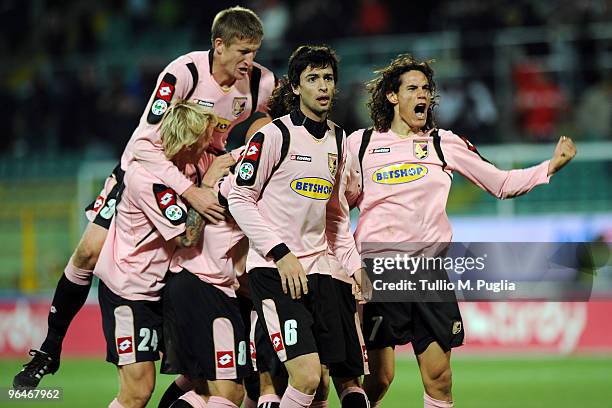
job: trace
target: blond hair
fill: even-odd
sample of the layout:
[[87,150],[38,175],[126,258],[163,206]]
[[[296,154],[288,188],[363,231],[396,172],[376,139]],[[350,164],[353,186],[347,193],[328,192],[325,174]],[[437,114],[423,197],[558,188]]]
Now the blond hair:
[[200,140],[201,137],[211,138],[206,131],[209,126],[215,126],[218,121],[217,116],[202,105],[186,100],[179,99],[174,101],[165,113],[160,126],[160,131],[164,152],[167,158],[171,159],[183,149],[191,146]]

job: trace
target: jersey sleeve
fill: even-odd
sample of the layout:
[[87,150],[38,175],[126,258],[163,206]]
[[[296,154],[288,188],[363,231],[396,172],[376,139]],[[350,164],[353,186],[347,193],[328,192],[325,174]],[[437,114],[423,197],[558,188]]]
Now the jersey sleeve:
[[548,184],[550,178],[547,174],[549,162],[548,160],[529,168],[510,170],[500,170],[480,155],[475,146],[466,139],[451,132],[441,132],[441,146],[447,162],[449,170],[456,171],[484,190],[496,197],[502,199],[515,197],[527,193],[540,184]]
[[148,103],[146,118],[141,122],[139,135],[133,145],[133,156],[145,169],[158,178],[162,180],[171,188],[181,195],[192,185],[191,181],[181,173],[165,155],[163,149],[159,132],[159,125],[163,115],[174,99],[186,97],[193,86],[193,78],[187,66],[188,63],[193,62],[190,57],[184,56],[170,63],[159,76],[155,90]]
[[361,262],[351,230],[349,207],[349,202],[346,195],[346,190],[349,180],[350,170],[352,166],[352,157],[347,148],[346,138],[343,137],[343,156],[341,160],[340,167],[334,188],[326,209],[326,234],[329,247],[351,277],[361,266]]
[[169,241],[185,232],[186,227],[185,224],[187,217],[187,208],[175,191],[171,188],[163,184],[152,182],[152,178],[143,174],[145,170],[141,170],[134,173],[130,180],[130,188],[133,189],[132,199],[138,206],[149,220],[160,233],[165,240]]
[[272,175],[274,166],[280,161],[282,138],[280,131],[273,123],[265,126],[251,138],[241,160],[236,167],[228,197],[228,201],[230,212],[237,223],[251,242],[252,246],[264,257],[268,255],[272,249],[283,242],[266,223],[258,209],[257,202],[264,187]]
[[361,142],[363,135],[363,130],[354,132],[348,137],[347,144],[347,177],[345,189],[345,197],[348,202],[350,208],[354,208],[362,194],[362,170],[360,165],[358,156]]

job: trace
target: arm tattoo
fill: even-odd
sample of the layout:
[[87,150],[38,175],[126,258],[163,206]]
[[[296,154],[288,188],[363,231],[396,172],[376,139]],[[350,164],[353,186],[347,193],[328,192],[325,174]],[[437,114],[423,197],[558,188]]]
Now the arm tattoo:
[[202,231],[204,225],[203,218],[194,208],[190,208],[187,215],[186,225],[186,229],[185,234],[181,236],[181,244],[186,247],[190,247],[194,245],[200,239]]

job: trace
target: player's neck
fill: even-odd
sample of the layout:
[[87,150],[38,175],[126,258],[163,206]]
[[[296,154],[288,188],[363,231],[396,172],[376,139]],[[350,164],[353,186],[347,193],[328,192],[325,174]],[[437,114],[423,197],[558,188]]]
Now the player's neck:
[[226,88],[230,88],[236,82],[236,78],[227,70],[221,64],[214,60],[213,59],[212,72],[212,77],[221,87]]
[[325,113],[325,117],[322,119],[315,120],[305,114],[303,110],[299,108],[296,108],[291,112],[290,117],[293,124],[297,126],[304,126],[308,132],[314,136],[319,139],[323,137],[329,128],[326,121],[327,113]]
[[400,118],[395,116],[391,124],[390,130],[402,138],[407,138],[415,136],[421,132],[421,128],[414,128],[410,127],[407,123]]

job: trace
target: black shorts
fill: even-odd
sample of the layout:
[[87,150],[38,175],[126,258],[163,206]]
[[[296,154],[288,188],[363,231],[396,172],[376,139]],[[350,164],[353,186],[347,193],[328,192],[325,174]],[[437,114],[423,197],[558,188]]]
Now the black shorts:
[[106,360],[118,366],[139,362],[160,360],[160,350],[163,344],[162,327],[162,301],[131,300],[125,299],[115,294],[100,280],[98,294],[101,311],[104,336],[107,344],[107,353]]
[[433,341],[437,342],[446,353],[452,348],[462,346],[464,338],[463,322],[457,302],[372,302],[364,305],[363,318],[365,343],[368,350],[385,348],[390,346],[403,345],[411,341],[415,355],[422,354]]
[[230,297],[214,286],[203,281],[185,269],[169,278],[164,288],[163,299],[165,352],[163,359],[161,372],[168,374],[183,374],[192,379],[221,380],[240,380],[248,375],[249,368],[247,364],[248,358],[247,344],[244,336],[245,330],[240,313],[238,299]]
[[272,377],[288,377],[288,374],[284,365],[280,360],[271,342],[270,341],[266,330],[256,315],[255,315],[250,335],[252,358],[253,364],[259,373],[269,372]]
[[333,282],[336,287],[336,292],[338,296],[338,307],[340,311],[346,352],[346,357],[344,361],[330,364],[330,376],[340,378],[353,378],[369,374],[369,370],[367,358],[367,353],[361,330],[361,326],[357,309],[357,303],[352,293],[352,285],[347,283],[333,278]]
[[119,203],[124,186],[123,180],[125,172],[121,168],[119,163],[106,180],[103,188],[96,200],[86,207],[85,211],[87,216],[90,221],[107,229],[109,229],[111,221],[116,211],[116,208]]
[[266,332],[280,361],[284,363],[299,356],[311,353],[318,353],[321,363],[326,365],[344,360],[345,356],[344,342],[339,340],[343,335],[340,315],[337,305],[337,297],[333,280],[329,275],[312,274],[308,276],[308,283],[309,293],[294,301],[289,294],[283,293],[279,274],[277,268],[255,268],[249,272],[249,283],[252,300],[260,321]]

